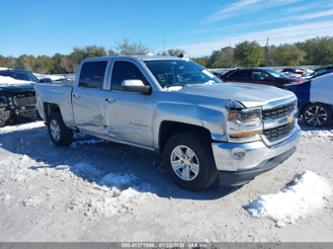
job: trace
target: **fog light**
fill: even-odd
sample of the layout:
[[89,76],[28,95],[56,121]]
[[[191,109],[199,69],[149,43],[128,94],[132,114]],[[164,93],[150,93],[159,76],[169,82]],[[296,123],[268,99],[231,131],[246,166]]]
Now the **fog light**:
[[239,160],[243,159],[246,153],[247,152],[243,149],[239,147],[232,149],[230,153],[231,153],[232,157],[237,160]]

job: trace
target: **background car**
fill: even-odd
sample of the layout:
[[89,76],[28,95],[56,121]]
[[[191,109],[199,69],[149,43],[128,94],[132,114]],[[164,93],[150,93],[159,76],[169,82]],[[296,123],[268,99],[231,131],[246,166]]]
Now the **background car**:
[[46,78],[38,79],[32,72],[24,70],[16,69],[7,69],[5,70],[0,70],[0,76],[3,76],[10,77],[17,80],[27,81],[36,83],[47,82],[51,82],[52,80],[48,78]]
[[333,64],[332,66],[322,67],[318,68],[312,73],[307,77],[310,79],[311,79],[321,76],[331,73],[333,73]]
[[238,69],[232,70],[222,75],[221,79],[225,82],[237,82],[252,83],[259,84],[270,85],[278,87],[281,87],[286,84],[293,83],[299,83],[304,81],[301,79],[290,78],[283,74],[274,70],[270,69],[255,68],[253,69]]
[[305,73],[301,70],[296,69],[298,68],[283,68],[281,71],[281,73],[285,73],[286,75],[286,73],[294,75],[297,77],[301,77],[305,76]]
[[36,101],[34,88],[34,84],[40,82],[31,72],[22,70],[9,70],[0,70],[0,127],[6,125],[10,121],[20,118],[28,119],[32,119],[36,118]]
[[333,73],[312,79],[301,84],[293,84],[285,85],[284,88],[291,91],[295,93],[298,98],[299,113],[305,123],[310,126],[319,127],[328,125],[332,122],[333,112]]

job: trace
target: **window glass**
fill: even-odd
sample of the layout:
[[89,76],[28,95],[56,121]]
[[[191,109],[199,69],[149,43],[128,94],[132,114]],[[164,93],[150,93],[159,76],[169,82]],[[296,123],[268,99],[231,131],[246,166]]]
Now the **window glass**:
[[254,80],[267,80],[269,79],[269,75],[266,73],[262,71],[252,71],[251,74],[251,79]]
[[125,80],[141,80],[145,85],[149,85],[148,84],[145,78],[141,72],[137,67],[137,66],[130,62],[122,61],[116,61],[114,65],[112,74],[111,87],[112,90],[116,90],[120,91],[123,90],[121,86],[121,83]]
[[249,77],[249,71],[247,70],[240,70],[236,71],[229,76],[230,79],[248,79]]
[[185,60],[148,60],[144,62],[162,87],[182,86],[194,84],[215,83],[220,83],[221,81],[214,75],[207,70],[195,63],[191,61]]
[[265,69],[266,72],[272,76],[276,78],[281,78],[288,79],[288,77],[284,74],[275,70],[269,69]]
[[81,69],[79,84],[79,86],[83,87],[90,88],[102,89],[103,87],[104,76],[105,74],[107,63],[106,61],[97,61],[93,62],[88,62],[84,63]]

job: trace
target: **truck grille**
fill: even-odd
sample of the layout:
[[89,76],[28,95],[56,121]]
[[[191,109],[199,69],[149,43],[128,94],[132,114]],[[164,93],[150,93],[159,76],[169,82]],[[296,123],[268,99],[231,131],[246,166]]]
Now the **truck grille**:
[[15,96],[14,99],[14,103],[19,106],[26,106],[35,105],[36,103],[36,101],[35,96],[25,96],[21,97]]
[[264,121],[267,120],[272,120],[282,118],[287,116],[293,112],[296,108],[296,104],[295,103],[291,103],[286,105],[281,106],[271,109],[267,110],[263,110],[262,115]]
[[266,137],[270,142],[274,142],[280,140],[289,135],[289,134],[293,129],[295,125],[295,122],[292,122],[281,126],[269,129],[264,130],[263,132]]

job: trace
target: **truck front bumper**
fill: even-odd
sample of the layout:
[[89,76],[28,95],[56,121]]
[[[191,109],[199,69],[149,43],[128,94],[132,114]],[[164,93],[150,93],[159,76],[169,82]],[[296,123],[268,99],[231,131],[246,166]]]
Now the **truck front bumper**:
[[299,127],[297,124],[295,128],[292,132],[291,135],[280,143],[268,146],[262,141],[259,141],[241,144],[229,143],[224,142],[220,143],[212,143],[212,148],[216,166],[219,171],[221,184],[226,185],[233,185],[233,186],[245,184],[251,180],[256,176],[275,167],[290,157],[295,152],[297,144],[299,140],[301,132]]

